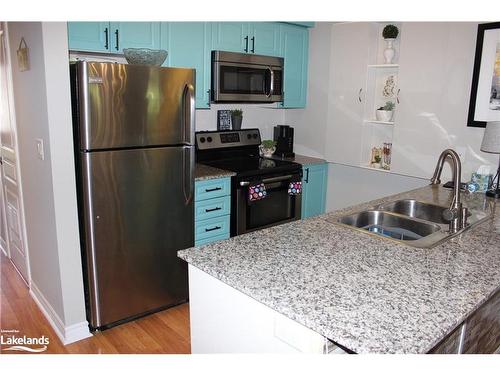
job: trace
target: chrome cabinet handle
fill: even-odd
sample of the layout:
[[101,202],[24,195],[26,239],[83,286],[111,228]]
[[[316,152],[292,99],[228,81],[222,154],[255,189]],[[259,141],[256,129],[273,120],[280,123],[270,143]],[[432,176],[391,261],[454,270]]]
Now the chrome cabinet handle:
[[401,90],[402,89],[398,89],[396,96],[396,100],[398,105],[400,102],[399,98],[399,94]]
[[252,47],[251,52],[254,53],[255,51],[255,37],[252,37],[251,39],[252,43]]
[[248,52],[248,39],[249,39],[247,35],[244,39],[245,39],[245,46],[244,51],[247,52]]
[[361,98],[362,88],[360,88],[358,94],[358,100],[361,104],[362,100]]
[[115,31],[116,45],[116,47],[115,47],[118,52],[119,48],[119,32],[117,28]]
[[105,34],[105,48],[106,50],[109,49],[109,32],[108,28],[105,28],[104,32]]

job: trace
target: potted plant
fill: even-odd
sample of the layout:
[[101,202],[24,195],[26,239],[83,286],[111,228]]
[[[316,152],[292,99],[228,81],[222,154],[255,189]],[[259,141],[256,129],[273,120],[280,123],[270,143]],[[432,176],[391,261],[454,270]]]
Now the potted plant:
[[383,28],[382,35],[386,43],[386,48],[383,52],[386,64],[391,64],[395,54],[395,51],[393,47],[393,43],[399,33],[399,29],[395,25],[389,24]]
[[272,157],[274,153],[276,150],[276,141],[270,140],[263,140],[260,146],[260,148],[261,152],[264,157]]
[[390,122],[393,120],[395,105],[393,102],[387,101],[384,106],[380,107],[376,110],[376,117],[377,121]]
[[235,110],[231,110],[231,117],[232,129],[235,130],[240,130],[241,128],[242,121],[243,115],[243,111],[240,109],[233,109]]

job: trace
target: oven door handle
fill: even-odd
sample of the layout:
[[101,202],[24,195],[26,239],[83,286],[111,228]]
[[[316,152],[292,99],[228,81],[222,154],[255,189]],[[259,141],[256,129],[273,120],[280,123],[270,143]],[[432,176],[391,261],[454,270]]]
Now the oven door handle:
[[[262,183],[269,183],[282,181],[289,180],[294,176],[292,175],[287,175],[283,176],[275,177],[264,179],[263,178]],[[247,181],[241,181],[240,184],[240,186],[249,186],[251,182]]]

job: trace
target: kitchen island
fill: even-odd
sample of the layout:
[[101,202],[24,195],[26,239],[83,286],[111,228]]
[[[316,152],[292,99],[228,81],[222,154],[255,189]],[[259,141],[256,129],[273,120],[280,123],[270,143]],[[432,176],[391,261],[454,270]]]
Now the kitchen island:
[[[437,185],[422,188],[307,219],[257,231],[204,247],[182,250],[177,254],[190,264],[190,274],[194,271],[227,286],[255,302],[328,339],[349,351],[360,353],[426,353],[431,351],[486,302],[497,296],[500,285],[500,212],[494,201],[479,194],[463,195],[463,202],[467,207],[495,212],[493,217],[446,242],[431,249],[414,248],[373,236],[333,223],[337,217],[383,203],[409,198],[444,206],[448,205],[452,197],[452,192]],[[498,341],[499,314],[495,314],[490,325]],[[222,351],[231,351],[215,342],[218,337],[213,337],[215,347]],[[196,305],[197,301],[191,297],[191,304]],[[207,297],[217,301],[217,295]]]

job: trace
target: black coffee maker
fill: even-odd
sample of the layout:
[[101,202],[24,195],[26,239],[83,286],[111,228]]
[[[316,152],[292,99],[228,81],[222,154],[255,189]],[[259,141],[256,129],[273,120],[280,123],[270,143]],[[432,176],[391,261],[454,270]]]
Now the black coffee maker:
[[293,146],[294,134],[294,130],[292,127],[285,125],[279,125],[274,127],[274,140],[277,143],[276,148],[274,155],[281,157],[294,157]]

